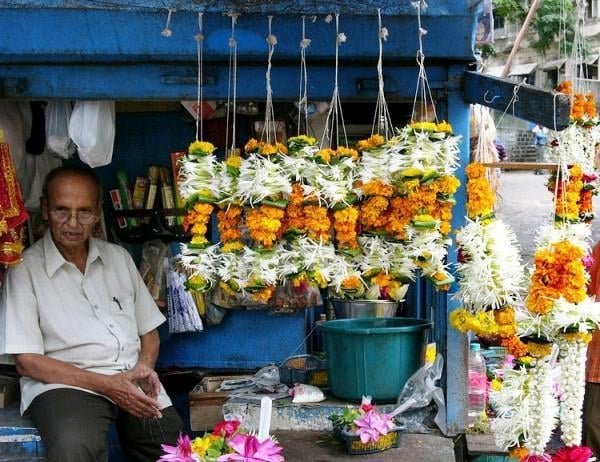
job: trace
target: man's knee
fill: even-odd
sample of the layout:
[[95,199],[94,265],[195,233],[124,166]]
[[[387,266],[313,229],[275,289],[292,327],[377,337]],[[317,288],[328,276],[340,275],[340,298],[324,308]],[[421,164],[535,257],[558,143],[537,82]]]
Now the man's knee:
[[75,432],[66,430],[62,432],[56,433],[49,438],[43,440],[44,445],[48,462],[83,462],[108,461],[108,441],[106,435],[94,434],[87,434],[84,432]]

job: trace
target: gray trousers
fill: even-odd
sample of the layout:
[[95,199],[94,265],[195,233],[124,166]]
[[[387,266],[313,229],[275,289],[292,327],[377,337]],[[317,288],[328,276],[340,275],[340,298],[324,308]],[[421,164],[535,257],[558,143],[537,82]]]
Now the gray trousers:
[[174,446],[180,431],[184,431],[184,426],[180,417],[172,406],[162,410],[163,417],[159,419],[142,419],[135,417],[120,409],[112,402],[103,397],[74,389],[64,388],[49,391],[37,396],[26,411],[34,421],[40,433],[46,452],[47,462],[108,462],[109,449],[107,436],[110,425],[114,422],[118,432],[120,444],[127,461],[138,462],[155,462],[160,456],[162,442]]

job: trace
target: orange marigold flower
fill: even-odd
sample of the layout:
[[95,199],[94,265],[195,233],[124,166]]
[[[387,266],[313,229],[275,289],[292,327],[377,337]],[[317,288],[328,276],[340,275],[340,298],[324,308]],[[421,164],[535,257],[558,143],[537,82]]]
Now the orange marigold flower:
[[334,220],[335,238],[339,248],[349,248],[353,249],[358,248],[357,233],[356,229],[359,213],[357,209],[352,205],[341,210],[334,212]]
[[245,152],[250,153],[256,152],[262,144],[257,140],[255,138],[251,138],[246,144],[244,147]]
[[515,446],[517,447],[510,448],[509,452],[509,456],[512,458],[516,459],[517,461],[521,461],[522,459],[526,458],[529,453],[528,449],[525,447]]
[[331,238],[331,221],[328,213],[328,209],[325,207],[314,205],[309,205],[304,207],[305,223],[305,227],[308,237],[317,241],[322,241],[327,244]]
[[377,195],[386,197],[390,197],[394,194],[394,190],[392,186],[378,179],[370,181],[362,186],[362,191],[365,196],[373,196]]
[[506,338],[501,341],[501,345],[507,348],[508,352],[516,358],[520,358],[526,355],[528,351],[527,345],[522,342],[518,337],[514,336],[512,337]]
[[217,215],[218,222],[217,226],[220,236],[220,241],[224,244],[233,241],[239,240],[243,237],[240,230],[242,219],[241,215],[242,211],[241,207],[232,205],[226,209],[218,210]]
[[335,150],[337,156],[340,157],[349,157],[356,160],[359,158],[358,152],[354,149],[346,147],[340,146],[342,147],[338,147],[336,151]]
[[276,207],[265,205],[246,210],[246,224],[248,228],[250,236],[254,241],[266,248],[271,248],[277,239],[277,235],[282,225],[282,220],[284,216],[284,211]]
[[360,205],[361,217],[361,224],[367,229],[377,229],[385,226],[386,221],[386,217],[385,213],[389,205],[389,200],[382,196],[371,196]]
[[252,293],[251,296],[252,300],[262,303],[266,303],[270,300],[272,296],[275,291],[275,286],[268,286],[258,291]]
[[361,286],[361,280],[356,276],[349,276],[343,280],[341,287],[346,290],[357,289]]

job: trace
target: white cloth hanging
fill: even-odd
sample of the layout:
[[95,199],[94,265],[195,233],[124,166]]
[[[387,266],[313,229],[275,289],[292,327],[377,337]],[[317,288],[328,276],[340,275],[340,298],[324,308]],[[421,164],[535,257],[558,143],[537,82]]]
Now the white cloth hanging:
[[80,159],[91,167],[95,168],[111,163],[114,144],[115,128],[115,105],[114,101],[77,101],[72,113],[69,125],[69,134],[71,138],[77,146]]

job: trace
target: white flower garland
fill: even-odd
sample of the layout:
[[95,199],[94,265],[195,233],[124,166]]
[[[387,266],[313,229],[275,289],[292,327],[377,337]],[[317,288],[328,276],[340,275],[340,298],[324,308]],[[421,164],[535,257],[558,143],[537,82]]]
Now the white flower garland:
[[600,141],[600,127],[596,125],[585,127],[575,123],[572,123],[564,130],[560,132],[554,132],[554,138],[558,141],[558,145],[548,150],[548,156],[550,161],[555,162],[563,161],[562,157],[565,157],[564,161],[568,164],[579,164],[584,172],[590,173],[595,171],[594,159],[595,157],[595,147]]
[[583,402],[585,391],[585,379],[587,348],[587,344],[581,340],[569,341],[564,339],[560,342],[561,356],[560,395],[561,407],[560,416],[562,435],[562,439],[566,446],[577,446],[581,444],[582,436],[582,424]]
[[262,201],[268,198],[272,198],[282,195],[286,197],[291,193],[292,189],[291,183],[287,173],[281,164],[273,161],[268,157],[256,154],[251,154],[248,158],[243,160],[240,166],[240,173],[237,184],[236,196],[241,204],[252,206],[257,205]]
[[457,234],[456,239],[464,253],[467,261],[459,263],[457,271],[460,276],[459,283],[459,289],[454,297],[462,301],[465,307],[474,310],[480,310],[488,308],[498,309],[504,306],[518,304],[522,301],[520,294],[524,288],[524,267],[522,263],[517,240],[514,231],[499,219],[484,223],[478,220],[472,221],[467,219],[467,223]]
[[179,174],[180,181],[179,188],[182,199],[187,199],[197,193],[202,192],[207,192],[211,194],[216,198],[219,196],[219,185],[217,173],[217,163],[216,158],[213,154],[202,157],[195,157],[185,156],[181,162],[181,168]]
[[188,279],[195,277],[199,277],[203,279],[207,288],[215,286],[218,269],[217,258],[219,246],[218,244],[207,247],[203,249],[199,249],[189,248],[187,244],[181,244],[181,253],[177,258],[185,269],[189,272]]

